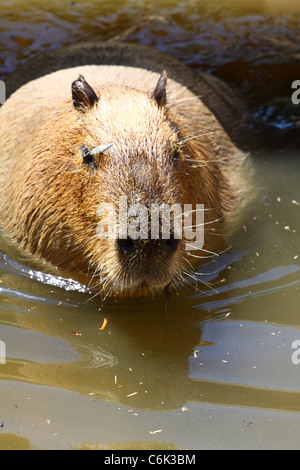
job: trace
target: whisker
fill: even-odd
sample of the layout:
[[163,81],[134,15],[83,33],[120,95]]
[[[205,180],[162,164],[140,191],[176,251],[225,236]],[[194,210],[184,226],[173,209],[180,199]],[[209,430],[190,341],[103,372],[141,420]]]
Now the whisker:
[[192,224],[192,225],[188,227],[184,226],[184,228],[190,228],[195,227],[195,228],[199,227],[203,227],[203,226],[212,224],[218,222],[224,218],[222,217],[215,219],[211,221],[204,222],[199,224]]
[[196,138],[205,136],[210,135],[216,133],[213,131],[211,132],[209,132],[204,134],[200,133],[196,135],[189,137],[181,141],[180,144],[185,144],[187,142]]
[[[204,279],[199,279],[195,276],[192,276],[190,273],[186,272],[185,274],[187,275],[196,281],[196,282],[199,281],[203,284],[209,289],[217,293],[218,295],[218,291],[214,288],[208,283],[203,280]],[[202,291],[200,292],[204,293],[206,292]]]
[[[205,248],[200,248],[199,250],[199,247],[197,251],[201,251],[211,254],[215,256],[219,256],[219,254],[209,250],[203,249]],[[196,254],[195,257],[197,257]]]
[[217,208],[208,208],[200,207],[202,208],[197,208],[188,210],[182,213],[178,214],[174,217],[175,219],[190,214],[200,212],[210,211],[217,210]]
[[200,166],[206,166],[207,163],[217,163],[220,161],[218,160],[200,160],[192,158],[187,154],[183,155],[185,156],[187,161],[194,162],[201,164]]
[[206,293],[202,290],[198,288],[198,284],[197,283],[198,279],[193,276],[188,272],[183,271],[185,275],[191,278],[192,278],[192,280],[196,282],[196,285],[192,287],[197,291],[195,292],[198,292],[202,294]]

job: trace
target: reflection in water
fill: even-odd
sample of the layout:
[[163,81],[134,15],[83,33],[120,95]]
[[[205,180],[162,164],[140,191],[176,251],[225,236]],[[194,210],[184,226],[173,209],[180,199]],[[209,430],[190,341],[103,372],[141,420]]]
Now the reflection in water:
[[[284,15],[269,2],[165,2],[159,2],[154,12],[150,2],[101,2],[101,12],[98,2],[49,2],[42,11],[34,2],[10,1],[0,20],[0,72],[3,78],[21,62],[44,50],[83,40],[105,40],[120,35],[130,41],[151,45],[174,55],[198,70],[213,72],[235,86],[246,98],[250,111],[242,142],[255,159],[255,185],[253,199],[243,211],[231,232],[222,238],[219,254],[198,268],[196,284],[192,280],[167,302],[164,298],[147,301],[102,304],[79,283],[22,253],[3,236],[0,248],[0,303],[1,315],[0,339],[6,343],[7,363],[0,367],[0,418],[2,443],[30,447],[27,438],[37,446],[75,446],[87,442],[108,446],[110,442],[143,442],[154,441],[181,448],[253,446],[296,446],[294,437],[299,429],[299,370],[291,361],[291,343],[299,337],[299,233],[300,229],[299,158],[299,109],[290,103],[290,85],[299,70],[299,15],[284,11]],[[14,435],[20,433],[25,439],[17,444]],[[105,317],[108,321],[105,330],[99,330]]]

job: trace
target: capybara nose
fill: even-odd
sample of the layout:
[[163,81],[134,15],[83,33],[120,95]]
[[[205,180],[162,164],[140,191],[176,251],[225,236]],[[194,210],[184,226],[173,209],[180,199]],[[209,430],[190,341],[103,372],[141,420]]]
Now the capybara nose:
[[129,237],[125,238],[118,238],[116,242],[118,248],[122,253],[127,254],[131,254],[135,251],[136,247],[137,241],[132,239]]
[[149,250],[164,252],[170,254],[174,253],[177,249],[179,245],[179,239],[175,239],[172,235],[169,239],[149,239],[145,240],[137,239],[135,240],[129,237],[125,238],[118,238],[116,241],[117,247],[122,254],[127,255],[140,252],[145,249]]
[[175,252],[177,249],[179,245],[179,239],[175,239],[174,237],[169,238],[171,239],[161,240],[162,244],[163,242],[163,247],[164,251],[170,253],[170,254]]

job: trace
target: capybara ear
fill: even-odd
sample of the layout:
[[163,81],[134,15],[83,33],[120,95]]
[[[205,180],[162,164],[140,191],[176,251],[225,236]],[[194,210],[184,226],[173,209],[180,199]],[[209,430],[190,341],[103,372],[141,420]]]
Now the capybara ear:
[[92,108],[94,104],[98,102],[98,98],[92,87],[90,86],[82,75],[80,75],[79,78],[72,83],[72,94],[73,104],[75,108],[83,112],[90,108]]
[[166,103],[166,93],[167,75],[166,71],[163,71],[158,81],[155,89],[153,93],[152,98],[155,99],[159,107],[164,106]]

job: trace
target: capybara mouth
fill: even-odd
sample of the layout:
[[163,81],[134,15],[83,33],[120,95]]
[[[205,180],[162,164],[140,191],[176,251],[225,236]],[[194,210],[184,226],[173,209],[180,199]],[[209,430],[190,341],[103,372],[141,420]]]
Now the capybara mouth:
[[175,286],[175,281],[170,278],[166,279],[164,276],[161,280],[158,279],[146,278],[134,280],[132,277],[126,281],[119,281],[110,279],[109,281],[106,279],[101,282],[91,286],[101,297],[120,298],[141,297],[159,295],[164,295],[167,287],[174,283]]
[[171,283],[176,276],[176,267],[181,244],[179,239],[172,237],[167,239],[147,240],[131,240],[127,238],[126,240],[117,240],[117,250],[120,268],[123,272],[124,286],[126,290],[145,292],[163,292],[166,285]]
[[154,283],[152,279],[145,279],[147,278],[135,282],[137,283],[131,282],[127,284],[115,284],[111,286],[111,290],[108,288],[106,289],[109,297],[115,297],[119,298],[124,297],[128,298],[133,297],[143,297],[161,295],[165,295],[166,290],[168,290],[169,286],[175,282],[170,280],[162,279],[160,283],[157,279]]
[[160,266],[160,269],[153,269],[152,273],[151,267],[148,267],[147,272],[141,270],[140,266],[138,269],[132,268],[131,270],[127,269],[123,272],[121,271],[117,279],[109,279],[109,282],[103,282],[107,285],[105,289],[111,297],[120,296],[134,297],[157,294],[163,294],[165,287],[173,283],[176,284],[176,274],[172,272],[171,266]]
[[139,286],[140,289],[145,289],[149,288],[149,282],[145,279],[144,279],[140,281]]
[[[89,286],[94,290],[98,290],[99,294],[109,297],[134,297],[158,295],[164,294],[166,286],[176,285],[180,270],[181,245],[180,240],[170,249],[169,244],[158,241],[155,245],[154,249],[148,246],[148,250],[144,250],[140,249],[140,244],[136,244],[134,249],[129,241],[127,241],[121,244],[122,248],[109,249],[115,254],[111,258],[110,264],[103,271],[103,264],[99,259],[99,266]],[[162,245],[168,248],[161,249]]]

